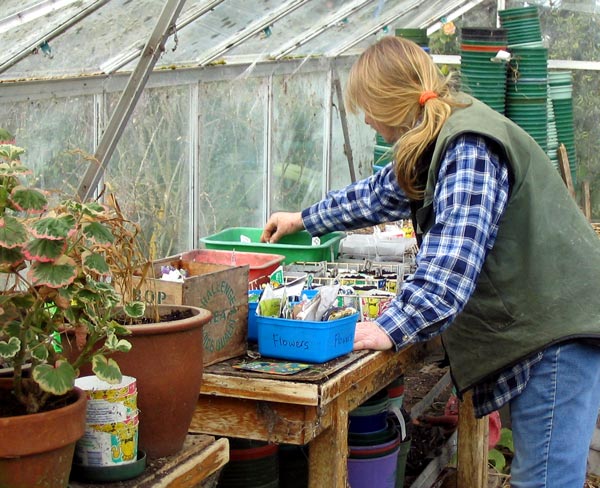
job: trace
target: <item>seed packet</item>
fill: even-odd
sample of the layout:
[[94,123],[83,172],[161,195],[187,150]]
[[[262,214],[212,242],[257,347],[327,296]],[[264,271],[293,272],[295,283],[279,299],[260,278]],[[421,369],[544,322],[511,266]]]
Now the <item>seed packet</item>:
[[290,375],[306,369],[310,368],[310,364],[291,362],[278,362],[256,361],[233,365],[234,368],[249,371],[279,375]]

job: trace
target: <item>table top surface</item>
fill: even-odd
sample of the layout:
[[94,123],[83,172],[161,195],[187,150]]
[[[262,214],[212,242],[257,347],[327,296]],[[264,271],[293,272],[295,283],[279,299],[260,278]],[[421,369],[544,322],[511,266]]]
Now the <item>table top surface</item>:
[[259,400],[276,401],[295,404],[321,406],[350,388],[367,375],[391,368],[397,369],[408,362],[413,355],[413,348],[410,347],[400,352],[384,351],[354,351],[341,357],[322,364],[312,364],[307,369],[288,375],[241,370],[236,366],[254,361],[285,363],[285,361],[268,358],[257,358],[251,350],[245,355],[205,367],[201,389],[201,395],[211,395]]
[[246,354],[205,367],[204,374],[213,374],[222,376],[241,377],[248,379],[264,379],[281,381],[304,382],[310,383],[323,381],[345,368],[350,367],[362,358],[376,354],[374,351],[354,351],[324,363],[305,363],[308,368],[289,374],[260,372],[240,369],[242,365],[260,362],[284,366],[303,363],[299,361],[290,361],[283,359],[277,359],[260,356],[254,345],[250,344]]

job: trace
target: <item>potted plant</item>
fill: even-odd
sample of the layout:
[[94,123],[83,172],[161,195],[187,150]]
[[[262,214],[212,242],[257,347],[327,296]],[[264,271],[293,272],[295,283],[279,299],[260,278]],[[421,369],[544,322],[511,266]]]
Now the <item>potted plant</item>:
[[[123,217],[114,199],[107,198],[108,203],[77,201],[73,199],[58,200],[31,185],[31,171],[21,163],[20,157],[24,150],[13,145],[0,145],[0,306],[0,366],[9,370],[9,378],[0,381],[0,486],[22,487],[37,486],[59,487],[67,485],[75,443],[85,431],[85,395],[73,385],[86,363],[101,380],[117,384],[123,375],[113,355],[127,353],[132,347],[131,342],[123,337],[131,335],[131,323],[149,315],[145,303],[134,300],[133,274],[146,266],[137,245],[138,228]],[[203,310],[202,319],[201,325],[210,319],[210,312]],[[37,466],[25,466],[27,459],[42,462]],[[51,433],[59,434],[56,443],[50,441]],[[154,321],[161,321],[157,311]]]
[[[74,385],[80,367],[88,361],[93,365],[93,370],[101,379],[112,383],[120,381],[121,373],[116,362],[106,356],[106,352],[127,351],[132,347],[128,341],[120,337],[128,334],[128,328],[114,320],[113,309],[121,304],[121,297],[109,281],[113,266],[112,255],[120,251],[119,239],[129,242],[135,233],[129,229],[130,224],[111,207],[97,202],[82,203],[72,200],[64,200],[51,205],[47,194],[27,183],[31,171],[21,163],[20,157],[24,150],[13,145],[4,144],[0,146],[0,279],[2,290],[0,297],[0,362],[9,372],[9,378],[3,380],[0,394],[2,409],[0,416],[0,436],[4,439],[0,448],[0,486],[30,486],[31,476],[38,482],[41,478],[50,486],[66,486],[75,442],[85,431],[85,397]],[[78,355],[69,358],[64,355],[59,340],[65,330],[75,330],[74,336],[82,347]],[[144,315],[144,304],[140,302],[126,303],[122,310],[134,317]],[[30,454],[30,458],[43,461],[42,465],[36,468],[24,466],[22,462]],[[51,430],[45,431],[46,418],[56,416],[58,420],[50,420]],[[55,443],[51,439],[50,433],[59,434]],[[35,428],[29,435],[25,430],[29,425]],[[9,433],[17,434],[17,439],[9,440]],[[2,477],[13,475],[18,478],[6,480]],[[40,454],[42,449],[50,449],[46,454]]]

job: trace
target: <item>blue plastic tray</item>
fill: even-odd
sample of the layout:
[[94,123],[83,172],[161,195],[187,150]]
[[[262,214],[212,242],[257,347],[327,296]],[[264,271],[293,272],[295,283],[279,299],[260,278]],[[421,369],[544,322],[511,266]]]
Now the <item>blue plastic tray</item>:
[[322,363],[344,355],[352,351],[353,346],[355,329],[359,314],[353,315],[336,320],[322,322],[306,321],[259,316],[256,317],[258,333],[258,348],[261,356],[313,363]]

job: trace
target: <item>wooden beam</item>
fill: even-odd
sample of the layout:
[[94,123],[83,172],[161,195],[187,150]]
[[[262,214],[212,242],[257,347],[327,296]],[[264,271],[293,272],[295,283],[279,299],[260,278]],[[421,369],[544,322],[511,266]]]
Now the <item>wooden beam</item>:
[[334,78],[334,84],[338,101],[338,109],[344,140],[343,149],[347,159],[350,174],[351,182],[356,182],[356,177],[353,160],[353,156],[351,146],[344,100],[342,89],[339,77],[336,71]]
[[558,155],[559,167],[562,178],[566,185],[569,192],[575,200],[576,197],[575,191],[572,179],[568,156],[566,150],[565,145],[561,143],[558,149]]
[[[347,488],[348,429],[348,409],[343,397],[339,397],[333,402],[332,407],[333,418],[331,427],[325,430],[311,442],[309,449],[309,488]],[[330,452],[337,452],[332,465]]]
[[593,220],[592,219],[591,200],[590,191],[590,184],[587,180],[582,182],[582,192],[583,210],[584,214],[589,221]]
[[482,488],[488,488],[488,447],[489,421],[487,417],[480,419],[475,418],[473,406],[472,391],[467,391],[459,407],[458,439],[457,482],[457,487]]
[[329,427],[333,422],[332,417],[334,413],[329,405],[324,408],[308,407],[304,406],[273,402],[248,400],[207,395],[200,395],[189,429],[189,433],[203,433],[217,436],[236,437],[299,445],[304,445],[311,441],[323,430]]

